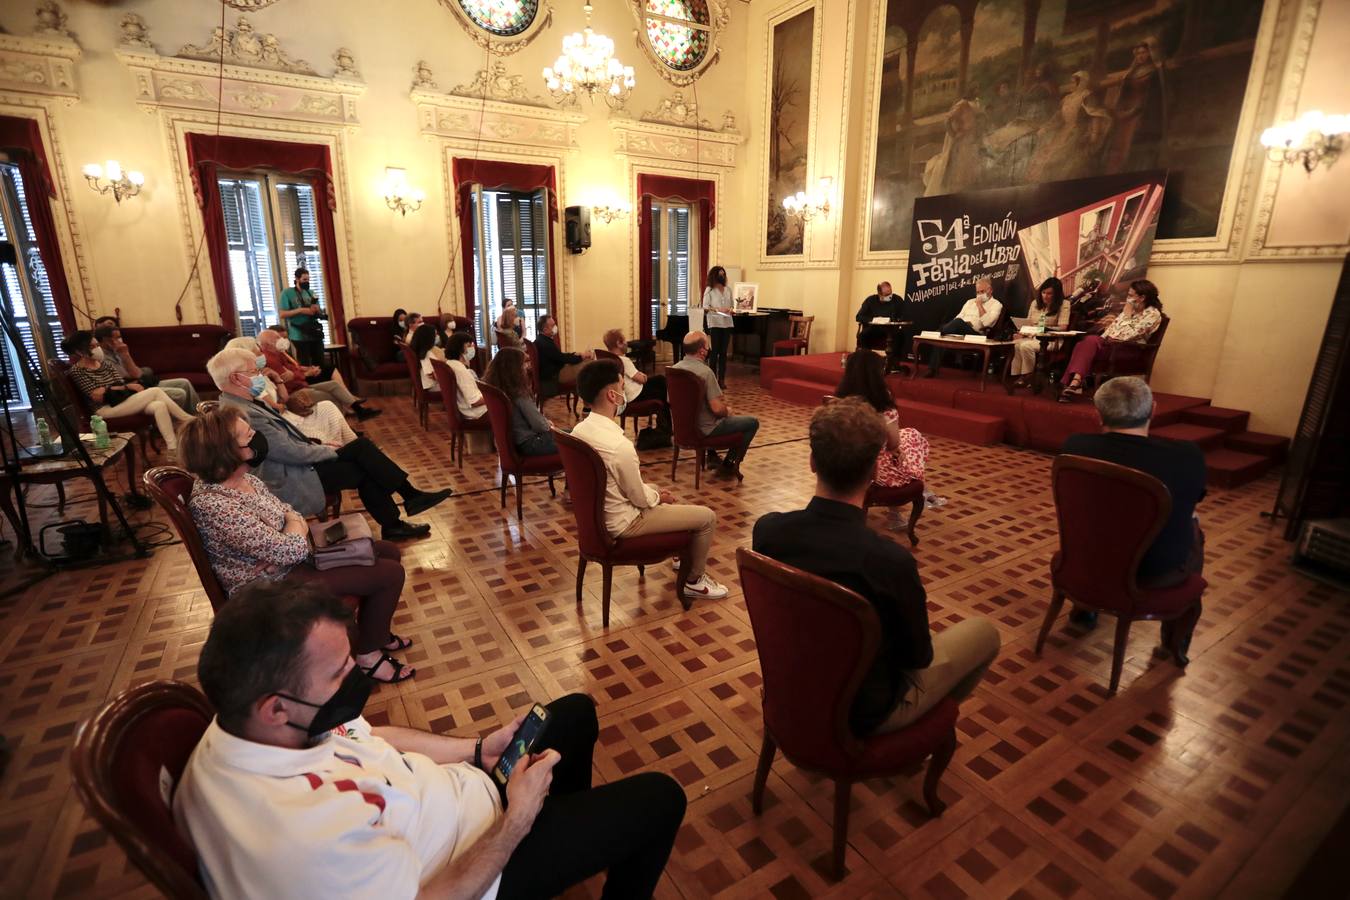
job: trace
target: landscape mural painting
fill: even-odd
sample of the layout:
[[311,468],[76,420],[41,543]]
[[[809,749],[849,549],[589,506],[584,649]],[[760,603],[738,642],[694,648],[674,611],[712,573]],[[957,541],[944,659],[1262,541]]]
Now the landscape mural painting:
[[913,202],[919,197],[1153,169],[1167,169],[1167,193],[1158,217],[1157,238],[1203,238],[1217,235],[1223,195],[1263,6],[1254,0],[887,0],[869,247],[874,252],[904,251],[908,248]]
[[782,204],[783,199],[806,188],[814,27],[814,9],[808,9],[774,26],[773,32],[768,141],[768,203],[765,254],[770,256],[803,254],[803,223],[787,216]]

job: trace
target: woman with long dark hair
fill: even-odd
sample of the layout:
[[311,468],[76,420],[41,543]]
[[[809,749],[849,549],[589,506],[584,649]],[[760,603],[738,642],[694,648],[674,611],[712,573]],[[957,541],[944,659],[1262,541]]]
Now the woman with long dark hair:
[[397,308],[393,313],[391,319],[391,335],[395,343],[399,345],[406,343],[408,335],[407,311],[401,308]]
[[732,316],[733,300],[724,267],[718,265],[711,268],[707,277],[707,285],[703,294],[701,305],[705,312],[704,329],[710,338],[710,351],[707,365],[712,369],[720,384],[725,385],[725,376],[728,348],[734,328],[734,321]]
[[428,323],[421,323],[413,333],[408,343],[408,347],[413,353],[419,365],[423,390],[438,391],[439,387],[436,381],[431,363],[433,357],[431,353],[437,342],[436,328]]
[[1145,344],[1162,322],[1162,305],[1157,287],[1149,280],[1136,280],[1131,283],[1127,293],[1125,306],[1100,335],[1090,335],[1081,340],[1075,348],[1063,378],[1064,387],[1058,402],[1065,403],[1082,394],[1082,382],[1091,371],[1096,360],[1112,344]]
[[[1043,281],[1028,308],[1027,317],[1032,325],[1040,325],[1042,318],[1048,330],[1061,330],[1068,327],[1072,304],[1066,303],[1062,282],[1058,278],[1050,277]],[[1040,340],[1030,335],[1014,334],[1014,356],[1011,367],[1011,374],[1018,379],[1014,384],[1014,388],[1027,387],[1028,377],[1035,369],[1037,355],[1040,350]]]
[[879,453],[874,482],[880,486],[897,487],[922,478],[930,449],[926,438],[915,428],[901,428],[898,409],[884,376],[885,362],[883,355],[869,350],[860,350],[851,354],[846,363],[843,376],[835,392],[837,398],[859,397],[873,407],[886,420],[887,444]]
[[518,452],[526,456],[543,456],[557,453],[556,443],[551,432],[551,426],[533,399],[528,371],[528,358],[524,350],[517,347],[501,347],[484,375],[483,381],[501,390],[512,401],[511,420],[512,440]]

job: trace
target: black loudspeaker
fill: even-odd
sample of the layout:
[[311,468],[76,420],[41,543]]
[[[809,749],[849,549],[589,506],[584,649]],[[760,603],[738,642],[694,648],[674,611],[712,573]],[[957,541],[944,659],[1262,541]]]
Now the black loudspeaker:
[[565,232],[567,249],[575,254],[579,254],[591,247],[591,211],[589,207],[577,206],[570,206],[565,208]]

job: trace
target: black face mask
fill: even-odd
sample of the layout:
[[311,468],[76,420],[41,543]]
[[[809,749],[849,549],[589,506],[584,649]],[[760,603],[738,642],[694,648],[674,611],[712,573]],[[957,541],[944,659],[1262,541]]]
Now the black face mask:
[[276,695],[288,700],[316,708],[316,713],[307,727],[287,721],[288,726],[304,732],[313,739],[360,716],[369,696],[373,681],[358,668],[353,667],[333,695],[321,705],[278,691]]
[[247,460],[247,464],[252,468],[256,468],[264,462],[268,454],[269,446],[266,437],[260,433],[255,432],[253,436],[250,440],[248,446],[253,452],[253,457]]

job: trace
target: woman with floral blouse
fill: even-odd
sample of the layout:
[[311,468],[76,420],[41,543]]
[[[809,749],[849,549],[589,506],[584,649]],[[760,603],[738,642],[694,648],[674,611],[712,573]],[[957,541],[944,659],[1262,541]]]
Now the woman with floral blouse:
[[1149,280],[1138,280],[1131,283],[1123,310],[1110,324],[1101,335],[1088,335],[1075,346],[1064,375],[1065,386],[1058,401],[1065,404],[1074,397],[1082,394],[1082,383],[1098,357],[1105,354],[1112,343],[1144,344],[1160,325],[1162,320],[1162,306],[1156,286]]
[[179,454],[184,466],[196,477],[188,505],[215,574],[228,595],[257,578],[277,580],[290,576],[323,583],[336,594],[358,597],[357,632],[352,651],[357,664],[375,681],[392,684],[412,677],[416,672],[389,654],[410,648],[412,641],[392,634],[389,626],[406,578],[397,545],[375,540],[376,559],[374,566],[347,566],[318,571],[312,564],[308,525],[302,516],[272,493],[249,469],[260,464],[269,450],[264,436],[256,434],[236,408],[224,406],[186,423],[179,433]]

